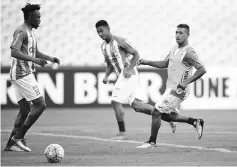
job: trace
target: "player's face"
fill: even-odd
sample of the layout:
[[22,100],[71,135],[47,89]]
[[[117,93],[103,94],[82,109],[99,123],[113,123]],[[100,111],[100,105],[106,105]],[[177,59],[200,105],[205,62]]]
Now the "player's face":
[[98,35],[104,40],[108,39],[110,36],[110,34],[109,27],[105,26],[100,26],[96,28],[97,30]]
[[188,38],[188,34],[186,29],[184,28],[177,28],[176,33],[176,42],[179,44],[181,44],[185,42]]
[[30,22],[32,27],[36,29],[39,27],[41,20],[41,15],[39,10],[37,10],[29,14],[29,16]]

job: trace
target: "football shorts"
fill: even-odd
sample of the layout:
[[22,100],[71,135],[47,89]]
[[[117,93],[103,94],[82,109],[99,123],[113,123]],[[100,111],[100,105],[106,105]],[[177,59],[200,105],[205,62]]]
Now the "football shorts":
[[11,81],[15,89],[15,93],[17,101],[17,102],[24,98],[28,101],[31,101],[36,99],[42,96],[44,96],[43,95],[39,87],[39,85],[35,78],[36,77],[32,74],[30,74],[20,79]]
[[124,104],[129,104],[131,105],[135,98],[141,100],[142,98],[140,91],[139,82],[139,77],[138,73],[134,75],[130,75],[132,76],[129,78],[125,78],[123,75],[123,73],[121,73],[118,78],[113,88],[112,94],[112,98],[111,100]]
[[163,113],[168,113],[168,114],[172,112],[179,112],[178,108],[181,103],[188,97],[189,93],[185,93],[187,94],[182,98],[178,96],[180,95],[173,93],[176,91],[174,90],[170,90],[172,89],[167,88],[165,92],[157,102],[156,101],[155,107],[157,110]]

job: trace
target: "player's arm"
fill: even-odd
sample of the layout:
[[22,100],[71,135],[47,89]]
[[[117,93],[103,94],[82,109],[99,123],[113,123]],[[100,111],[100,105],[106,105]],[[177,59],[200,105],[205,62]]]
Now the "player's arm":
[[39,58],[50,61],[53,63],[57,63],[60,64],[60,60],[56,57],[52,57],[44,54],[38,50],[38,47],[36,47],[36,57]]
[[17,59],[23,60],[26,61],[30,61],[34,62],[35,60],[35,58],[28,56],[21,52],[21,51],[14,48],[12,48],[11,51],[11,56]]
[[14,37],[13,43],[12,43],[10,47],[11,49],[11,56],[17,59],[25,61],[31,61],[43,67],[43,66],[48,63],[45,60],[39,59],[29,56],[25,54],[20,50],[23,43],[24,35],[25,34],[21,31],[19,32],[15,32],[13,37]]
[[133,56],[130,62],[129,67],[125,68],[123,71],[123,76],[127,78],[130,78],[132,74],[133,70],[135,66],[139,60],[140,56],[136,49],[133,46],[132,48],[131,44],[126,40],[120,43],[120,47],[127,53]]
[[113,67],[111,63],[107,63],[105,76],[107,79],[113,71]]
[[194,75],[185,81],[189,84],[195,81],[203,76],[206,72],[206,70],[204,66],[203,66],[199,68],[198,68],[194,74],[192,74]]
[[147,65],[158,68],[167,68],[169,64],[169,53],[163,61],[153,61],[145,60],[143,59],[139,60],[138,64],[141,65]]
[[[131,71],[137,63],[139,61],[140,57],[139,53],[135,50],[129,54],[133,55],[133,57],[131,61],[130,66],[128,67]],[[128,51],[128,53],[129,53],[129,52]]]
[[107,84],[108,80],[108,78],[113,71],[114,70],[112,64],[108,61],[106,61],[107,65],[106,67],[106,71],[105,75],[103,79],[103,83],[106,84]]
[[121,45],[122,48],[128,53],[134,57],[132,58],[129,66],[127,69],[131,71],[136,65],[140,58],[140,56],[137,50],[133,47],[132,46],[126,39]]
[[196,72],[188,79],[183,82],[180,83],[178,87],[182,88],[183,89],[189,84],[195,81],[201,77],[206,73],[206,70],[204,66],[200,61],[198,57],[195,52],[191,51],[187,51],[187,52],[183,60],[183,61],[187,62],[190,66],[194,66],[196,70]]

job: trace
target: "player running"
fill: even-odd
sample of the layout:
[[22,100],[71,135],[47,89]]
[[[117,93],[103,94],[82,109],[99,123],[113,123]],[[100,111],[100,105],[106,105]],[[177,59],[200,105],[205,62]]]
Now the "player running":
[[[125,133],[124,113],[123,108],[123,104],[129,104],[137,112],[145,113],[146,114],[151,115],[152,106],[148,104],[142,102],[139,93],[139,77],[137,69],[135,67],[140,57],[136,49],[125,39],[111,34],[109,24],[104,20],[99,20],[95,26],[98,34],[104,41],[101,47],[105,60],[106,64],[107,62],[106,73],[103,80],[103,84],[107,84],[109,76],[114,70],[118,77],[118,78],[114,86],[112,93],[112,97],[111,101],[115,114],[119,128],[119,132],[115,138],[111,138],[117,140],[121,140],[126,138]],[[172,121],[170,124],[174,133],[175,130],[175,125]]]
[[[177,26],[176,35],[176,40],[177,44],[170,52],[164,61],[154,61],[140,60],[138,64],[147,65],[159,68],[168,68],[168,77],[166,85],[166,90],[165,92],[155,105],[152,111],[151,135],[149,140],[136,148],[148,148],[155,147],[158,133],[159,129],[161,125],[161,118],[166,118],[167,121],[182,122],[187,123],[195,127],[197,131],[198,139],[201,139],[203,133],[203,129],[204,123],[203,119],[197,119],[180,115],[177,108],[188,96],[190,92],[190,86],[189,84],[195,81],[205,74],[206,70],[204,66],[200,61],[196,53],[192,47],[188,43],[188,38],[190,34],[189,26],[186,24],[181,24]],[[192,76],[193,66],[197,70]]]
[[13,37],[13,41],[10,47],[11,49],[11,55],[13,58],[11,66],[10,75],[11,82],[15,89],[15,94],[20,110],[14,123],[14,127],[11,134],[4,151],[26,151],[28,152],[32,150],[25,145],[24,137],[26,133],[36,121],[40,116],[46,108],[46,104],[42,93],[36,80],[34,75],[35,69],[34,65],[37,64],[43,67],[47,64],[47,60],[58,64],[61,62],[58,58],[45,55],[38,50],[35,36],[33,32],[33,28],[36,29],[39,27],[41,15],[39,9],[40,11],[40,5],[36,4],[30,4],[28,3],[22,10],[24,14],[24,23],[15,30]]

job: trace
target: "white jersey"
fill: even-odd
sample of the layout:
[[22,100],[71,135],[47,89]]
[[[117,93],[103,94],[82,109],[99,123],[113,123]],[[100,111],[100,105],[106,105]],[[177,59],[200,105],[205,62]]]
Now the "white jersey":
[[[123,69],[129,67],[130,63],[131,63],[132,55],[131,55],[126,51],[127,49],[128,48],[134,51],[135,51],[135,48],[131,46],[131,44],[125,39],[121,37],[115,36],[114,35],[109,43],[104,42],[101,47],[103,53],[105,58],[105,62],[107,63],[111,63],[112,67],[113,65],[114,70],[118,76],[120,76],[119,75]],[[136,67],[134,67],[133,71],[133,75],[134,74],[138,73]]]
[[[36,50],[37,44],[35,36],[31,28],[25,23],[24,24],[17,28],[18,29],[14,32],[13,41],[10,47],[11,49],[15,49],[21,51],[22,53],[31,57],[35,57],[36,55]],[[34,64],[33,62],[29,61],[20,60],[15,58],[13,58],[12,61],[10,73],[10,79],[13,80],[17,80],[23,78],[23,77],[28,75],[35,71]]]
[[[196,53],[193,48],[192,49],[190,45],[187,45],[181,48],[178,48],[178,46],[176,46],[171,50],[169,55],[167,58],[169,62],[168,69],[168,77],[166,85],[166,87],[172,89],[176,89],[179,83],[183,82],[192,76],[193,71],[193,67],[197,68],[196,69],[201,67],[203,66],[199,59],[198,58]],[[186,91],[189,92],[190,89],[188,84]],[[188,55],[186,54],[189,53]]]
[[163,94],[161,98],[159,98],[155,105],[156,109],[163,113],[168,113],[175,112],[179,111],[177,109],[182,101],[184,101],[188,96],[190,91],[189,84],[187,87],[183,93],[184,93],[184,97],[183,98],[183,94],[178,94],[176,91],[178,84],[185,81],[191,77],[192,76],[193,68],[197,69],[202,67],[203,66],[193,48],[192,48],[188,45],[185,46],[180,48],[179,49],[177,45],[171,50],[169,55],[165,58],[165,61],[169,63],[168,68],[168,77],[166,85],[166,90],[164,94]]

